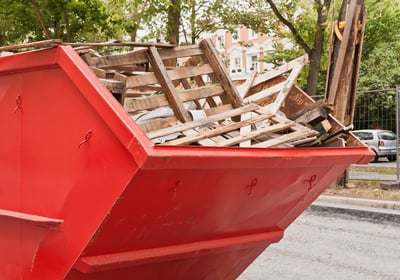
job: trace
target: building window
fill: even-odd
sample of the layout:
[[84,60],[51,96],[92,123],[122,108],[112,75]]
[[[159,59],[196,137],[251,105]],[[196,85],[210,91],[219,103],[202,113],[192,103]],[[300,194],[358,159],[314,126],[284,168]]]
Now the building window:
[[235,57],[234,60],[234,68],[240,68],[241,66],[241,57]]
[[254,71],[258,71],[258,57],[257,55],[253,55],[252,54],[251,59],[250,72]]
[[253,31],[255,30],[249,29],[249,39],[256,39],[258,36],[257,32]]
[[216,41],[216,45],[217,49],[225,49],[225,36],[223,35],[217,35]]
[[237,42],[240,41],[240,30],[241,29],[237,28],[235,29],[231,32],[232,40],[233,42]]

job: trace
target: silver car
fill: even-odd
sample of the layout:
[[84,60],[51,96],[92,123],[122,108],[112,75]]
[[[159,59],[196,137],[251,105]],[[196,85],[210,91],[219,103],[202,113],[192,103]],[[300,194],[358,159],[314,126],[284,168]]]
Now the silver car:
[[376,155],[372,162],[378,161],[382,157],[386,157],[390,161],[396,161],[397,157],[397,149],[398,143],[397,139],[396,134],[391,131],[387,130],[373,129],[367,129],[363,130],[358,130],[352,131],[361,141],[367,145],[374,151]]

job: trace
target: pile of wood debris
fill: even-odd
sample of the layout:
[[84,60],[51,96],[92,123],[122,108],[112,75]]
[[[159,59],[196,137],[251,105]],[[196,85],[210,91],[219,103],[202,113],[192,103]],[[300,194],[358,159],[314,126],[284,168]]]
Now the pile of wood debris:
[[328,118],[327,106],[322,102],[315,102],[295,85],[298,76],[307,61],[306,55],[278,68],[258,76],[254,75],[241,85],[234,85],[210,40],[206,38],[197,45],[180,47],[162,47],[150,46],[138,50],[120,54],[100,56],[88,51],[81,51],[81,56],[101,81],[121,103],[125,109],[155,144],[176,145],[227,146],[254,147],[287,147],[320,145],[333,137],[328,132],[332,127],[332,121]]
[[[227,146],[250,147],[267,147],[344,146],[344,141],[340,136],[345,130],[329,113],[329,109],[325,102],[316,102],[296,86],[296,80],[304,65],[308,62],[306,55],[268,72],[252,76],[237,87],[230,78],[210,39],[204,39],[197,45],[177,47],[164,44],[143,44],[138,50],[110,55],[99,55],[90,48],[97,45],[89,44],[72,45],[81,57],[89,66],[104,85],[119,101],[154,144],[175,145]],[[52,46],[64,43],[54,40],[46,44]],[[98,46],[114,46],[106,43]]]

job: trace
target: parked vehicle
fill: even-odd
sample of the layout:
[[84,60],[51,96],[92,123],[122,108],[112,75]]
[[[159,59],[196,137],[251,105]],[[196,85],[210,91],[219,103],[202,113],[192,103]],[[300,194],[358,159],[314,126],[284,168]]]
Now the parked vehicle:
[[396,134],[389,130],[373,129],[367,129],[363,130],[357,130],[353,132],[361,141],[367,145],[374,151],[376,155],[372,162],[378,162],[379,158],[386,157],[390,161],[396,161],[397,157],[397,138]]

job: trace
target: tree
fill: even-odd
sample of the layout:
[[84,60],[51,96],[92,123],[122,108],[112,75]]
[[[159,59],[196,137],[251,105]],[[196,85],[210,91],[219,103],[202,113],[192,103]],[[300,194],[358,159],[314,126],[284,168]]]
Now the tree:
[[20,43],[24,41],[41,40],[55,38],[59,38],[65,41],[104,41],[109,35],[109,26],[107,21],[108,17],[105,7],[104,2],[100,0],[88,0],[84,1],[70,0],[29,0],[31,1],[17,0],[13,1],[7,0],[0,0],[2,8],[2,12],[0,12],[0,20],[2,27],[0,34],[0,43]]
[[[398,31],[400,24],[400,9],[398,1],[386,1],[366,0],[368,10],[362,60],[359,76],[359,90],[363,94],[358,94],[357,101],[358,104],[369,104],[360,110],[356,110],[357,128],[366,128],[379,127],[392,130],[396,130],[396,94],[395,90],[396,86],[400,85],[400,35]],[[389,123],[383,123],[382,119],[389,119],[394,121]]]
[[372,0],[367,0],[366,4],[368,8],[368,16],[366,24],[362,61],[360,72],[360,76],[359,89],[363,91],[370,90],[390,88],[394,88],[400,84],[400,35],[398,28],[400,25],[400,12],[399,1],[392,1],[386,0],[382,1]]
[[0,46],[7,44],[14,44],[19,43],[24,40],[29,32],[33,31],[32,24],[32,12],[23,1],[7,0],[0,0],[0,6],[2,7],[0,10]]

